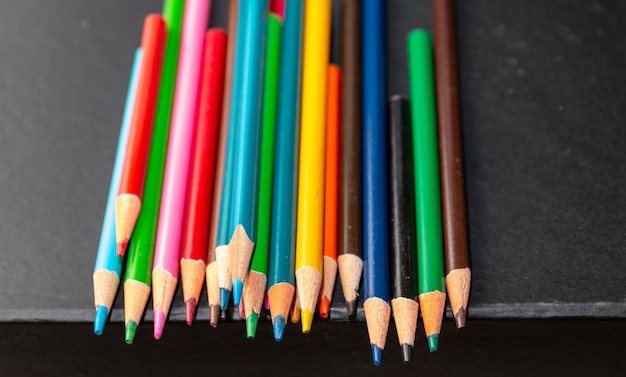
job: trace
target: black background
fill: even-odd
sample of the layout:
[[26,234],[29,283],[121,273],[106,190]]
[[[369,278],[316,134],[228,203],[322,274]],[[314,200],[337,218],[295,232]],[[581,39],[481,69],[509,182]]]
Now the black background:
[[[272,372],[280,360],[292,366],[280,369],[291,375],[299,363],[305,374],[316,371],[352,375],[357,372],[418,371],[449,375],[469,374],[500,375],[544,370],[558,372],[557,365],[575,376],[598,367],[606,373],[625,369],[616,349],[624,350],[624,321],[484,321],[480,318],[626,317],[626,236],[626,147],[626,90],[625,1],[574,1],[458,0],[457,13],[465,156],[473,279],[469,328],[458,332],[446,321],[438,354],[427,356],[419,327],[414,364],[402,366],[394,332],[391,327],[383,369],[372,369],[364,324],[315,322],[311,335],[299,335],[293,325],[283,346],[272,344],[268,323],[260,325],[258,340],[245,342],[242,323],[225,323],[213,331],[202,321],[190,329],[180,324],[167,325],[162,342],[150,340],[150,324],[141,325],[136,346],[123,345],[122,323],[109,323],[102,338],[94,337],[88,324],[10,324],[14,321],[89,322],[93,317],[92,273],[134,50],[139,44],[144,15],[162,10],[160,0],[3,0],[0,15],[0,270],[0,322],[0,372],[30,371],[23,375],[54,375],[72,369],[77,376],[118,372],[126,361],[135,367],[159,360],[172,372],[183,364],[199,373],[210,373],[210,368],[231,368],[232,373]],[[387,2],[387,93],[407,95],[405,36],[414,27],[432,28],[430,0],[391,0]],[[214,0],[211,26],[226,27],[227,0]],[[176,299],[170,319],[183,319],[182,300]],[[123,319],[120,296],[111,319]],[[198,318],[208,316],[204,298]]]

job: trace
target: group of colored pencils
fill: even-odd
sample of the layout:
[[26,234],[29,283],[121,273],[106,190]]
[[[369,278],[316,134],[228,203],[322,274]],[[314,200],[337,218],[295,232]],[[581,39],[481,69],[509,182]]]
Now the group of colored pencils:
[[286,321],[301,322],[303,333],[310,331],[317,308],[321,317],[328,318],[337,271],[350,316],[355,314],[362,276],[362,296],[374,363],[380,365],[392,309],[405,362],[410,361],[420,306],[430,351],[436,350],[445,304],[447,287],[457,327],[465,326],[470,282],[459,113],[453,7],[452,0],[435,0],[435,67],[429,32],[417,29],[408,35],[408,63],[410,100],[395,96],[385,99],[385,2],[381,0],[341,0],[341,67],[329,63],[331,28],[331,0],[230,0],[228,32],[208,26],[211,0],[165,0],[163,15],[148,15],[132,72],[93,278],[96,313],[93,332],[101,334],[117,293],[127,253],[124,283],[125,341],[131,344],[152,292],[155,339],[160,339],[180,276],[188,325],[193,321],[205,279],[211,326],[215,326],[231,300],[246,321],[246,336],[254,338],[261,309],[269,307],[276,341],[282,340]]

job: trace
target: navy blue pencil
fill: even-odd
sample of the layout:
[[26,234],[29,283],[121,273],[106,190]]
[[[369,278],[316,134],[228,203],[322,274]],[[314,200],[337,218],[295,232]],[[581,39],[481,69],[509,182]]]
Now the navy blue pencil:
[[364,0],[362,14],[362,58],[363,65],[362,74],[363,92],[362,103],[363,115],[362,142],[363,164],[363,211],[364,231],[363,254],[364,258],[363,291],[365,316],[370,340],[374,364],[380,366],[382,359],[382,355],[386,340],[391,309],[390,303],[388,236],[387,179],[387,156],[386,129],[385,68],[384,23],[385,11],[384,0]]

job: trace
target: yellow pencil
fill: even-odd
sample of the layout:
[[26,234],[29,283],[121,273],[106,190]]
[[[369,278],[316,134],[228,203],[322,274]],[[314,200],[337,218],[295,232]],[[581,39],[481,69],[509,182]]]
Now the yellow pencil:
[[307,0],[305,5],[301,115],[301,139],[299,167],[299,176],[295,271],[298,296],[301,308],[302,333],[308,333],[311,327],[322,279],[323,250],[324,200],[325,135],[327,84],[327,68],[329,60],[331,9],[331,0]]

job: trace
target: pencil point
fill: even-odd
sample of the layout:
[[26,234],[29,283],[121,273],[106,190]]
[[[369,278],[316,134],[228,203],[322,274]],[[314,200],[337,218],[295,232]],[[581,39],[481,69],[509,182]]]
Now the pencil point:
[[247,338],[250,339],[254,339],[255,337],[257,328],[258,320],[259,315],[253,311],[246,319],[246,326]]
[[131,320],[126,323],[125,328],[125,342],[129,345],[133,343],[136,333],[138,325],[135,321]]
[[165,314],[160,308],[156,308],[154,311],[154,337],[157,341],[161,338],[163,330],[165,323]]
[[411,361],[412,357],[412,353],[413,347],[409,344],[403,344],[401,345],[403,358],[404,363],[408,363]]
[[220,288],[220,307],[222,311],[226,311],[227,310],[231,291],[223,288]]
[[307,309],[301,309],[300,315],[300,319],[302,326],[302,332],[305,334],[309,333],[311,329],[313,320],[313,312]]
[[326,297],[322,297],[319,304],[319,313],[322,318],[328,318],[330,310],[330,303],[328,298]]
[[185,302],[186,316],[186,324],[191,325],[193,321],[195,315],[196,307],[196,301],[194,298],[190,298]]
[[214,328],[216,328],[219,321],[220,316],[220,312],[221,310],[219,306],[215,305],[210,305],[210,325]]
[[240,301],[243,289],[243,281],[239,280],[240,279],[235,279],[233,282],[232,290],[233,294],[234,306],[238,306]]
[[357,300],[355,299],[356,300],[347,301],[346,303],[346,307],[348,316],[353,316],[356,312],[357,304]]
[[460,308],[456,314],[455,317],[455,322],[457,329],[464,328],[466,325],[467,314],[465,308]]
[[125,240],[117,244],[116,248],[116,252],[117,256],[121,257],[125,255],[125,252],[129,241],[127,240]]
[[96,311],[94,321],[94,331],[95,335],[101,335],[103,331],[106,321],[108,317],[108,310],[105,306],[99,305],[96,307]]
[[434,352],[438,350],[438,344],[439,334],[435,334],[427,337],[429,349],[430,352]]
[[373,361],[375,366],[380,366],[382,362],[383,350],[375,345],[371,344],[372,355]]
[[285,317],[279,315],[274,318],[273,323],[273,332],[275,341],[280,342],[283,340],[285,325],[286,325],[286,321]]

